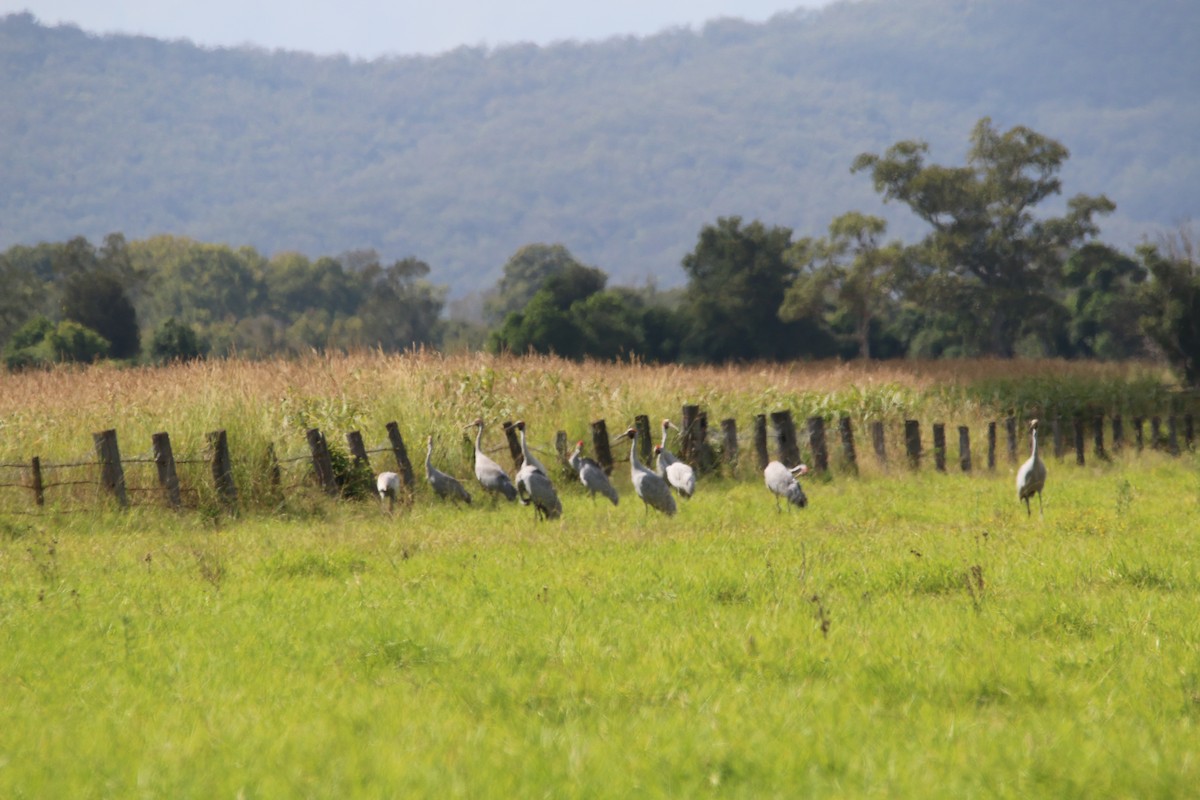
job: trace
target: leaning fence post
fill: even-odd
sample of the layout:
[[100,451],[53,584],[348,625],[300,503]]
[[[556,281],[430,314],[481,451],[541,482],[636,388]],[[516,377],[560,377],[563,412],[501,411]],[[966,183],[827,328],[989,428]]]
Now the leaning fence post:
[[700,420],[700,409],[698,405],[684,404],[681,410],[681,443],[679,456],[682,461],[699,467],[701,460],[700,443],[701,439]]
[[1095,417],[1093,434],[1094,444],[1094,451],[1097,458],[1102,461],[1108,460],[1108,456],[1105,451],[1104,440],[1104,435],[1103,416],[1099,415]]
[[324,491],[331,496],[337,496],[339,492],[333,470],[332,463],[325,439],[320,430],[316,428],[306,430],[306,437],[311,453],[315,474]]
[[1171,455],[1178,456],[1180,452],[1178,441],[1176,416],[1173,414],[1168,417],[1168,450]]
[[753,437],[758,469],[761,470],[765,469],[770,460],[768,452],[766,414],[757,414],[754,419],[754,428]]
[[121,462],[117,438],[116,429],[111,429],[93,434],[94,445],[100,462],[101,470],[101,485],[115,496],[120,506],[124,508],[128,506],[125,479]]
[[515,424],[511,421],[505,421],[502,426],[508,444],[511,457],[517,471],[523,466],[524,458]]
[[237,500],[237,492],[233,477],[232,462],[228,448],[226,430],[219,430],[207,433],[207,440],[211,450],[211,468],[214,482],[218,495],[227,509],[231,511],[236,508]]
[[1184,437],[1185,445],[1188,450],[1194,449],[1195,439],[1194,419],[1192,413],[1184,414]]
[[1144,418],[1140,417],[1134,417],[1133,422],[1135,446],[1136,451],[1140,454],[1144,448]]
[[905,441],[907,456],[911,467],[916,469],[919,465],[921,454],[920,425],[919,421],[915,420],[905,420],[904,425]]
[[987,427],[987,469],[994,472],[996,465],[997,425],[995,421],[989,421]]
[[1151,449],[1160,449],[1160,444],[1162,436],[1161,427],[1161,417],[1156,415],[1151,418]]
[[1076,417],[1074,420],[1074,445],[1076,453],[1076,461],[1077,465],[1081,466],[1085,465],[1084,424],[1082,417]]
[[887,462],[885,432],[883,421],[873,421],[870,426],[873,448],[880,466],[886,466]]
[[357,431],[351,431],[346,433],[346,437],[347,445],[353,460],[353,465],[355,469],[363,468],[371,472],[371,467],[369,457],[367,453],[361,432]]
[[614,465],[605,419],[598,419],[591,423],[592,444],[598,462],[606,475],[611,475]]
[[771,412],[770,416],[775,435],[777,450],[780,461],[786,465],[796,465],[800,463],[800,455],[795,430],[790,411],[784,409],[783,411]]
[[408,456],[405,444],[399,430],[397,422],[393,421],[387,423],[386,428],[389,439],[405,488],[411,493],[413,489],[414,480],[413,469]]
[[639,456],[644,463],[650,463],[653,443],[649,417],[644,415],[635,415],[635,428],[637,432]]
[[175,461],[168,433],[164,432],[152,434],[153,455],[157,470],[159,484],[165,492],[168,505],[175,510],[179,510],[182,504],[180,490]]
[[[829,463],[825,432],[824,418],[819,416],[808,417],[807,424],[808,436],[813,458],[812,470],[821,473],[826,473],[829,469]],[[797,461],[792,463],[798,463],[799,458],[797,453]]]
[[1112,447],[1114,454],[1118,454],[1123,450],[1124,440],[1124,430],[1122,417],[1118,414],[1111,417],[1112,435]]
[[1017,460],[1016,420],[1014,416],[1009,416],[1005,419],[1008,459],[1010,464],[1015,464]]
[[722,437],[722,461],[727,464],[732,468],[735,468],[738,462],[738,451],[737,428],[736,420],[732,418],[728,418],[721,421]]
[[969,430],[968,426],[961,425],[958,427],[959,439],[959,446],[960,464],[961,470],[965,473],[971,472],[972,468],[972,461]]
[[933,441],[935,464],[935,469],[940,472],[946,472],[946,452],[945,423],[933,423]]
[[34,455],[31,462],[31,467],[32,487],[34,492],[36,505],[40,507],[44,505],[44,484],[42,475],[40,458]]
[[282,471],[278,460],[273,442],[267,442],[265,450],[265,458],[267,466],[268,478],[269,487],[273,495],[277,495],[281,489],[282,483]]
[[840,436],[842,443],[843,455],[849,470],[854,473],[858,471],[855,445],[852,424],[850,417],[846,416],[841,416],[838,423]]

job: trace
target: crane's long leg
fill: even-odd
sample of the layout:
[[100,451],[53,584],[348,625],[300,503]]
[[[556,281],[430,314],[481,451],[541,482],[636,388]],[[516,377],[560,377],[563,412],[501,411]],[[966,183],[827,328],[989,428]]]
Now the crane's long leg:
[[1039,489],[1038,493],[1039,505],[1039,515],[1044,518],[1044,512],[1043,507],[1042,494]]

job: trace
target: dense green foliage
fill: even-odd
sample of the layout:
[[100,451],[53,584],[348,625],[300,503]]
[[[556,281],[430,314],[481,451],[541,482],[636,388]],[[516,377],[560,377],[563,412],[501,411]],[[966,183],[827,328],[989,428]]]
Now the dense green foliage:
[[1123,249],[1137,243],[1152,225],[1174,225],[1197,209],[1200,60],[1195,57],[1200,5],[1180,0],[1024,0],[854,0],[753,25],[727,19],[648,37],[549,46],[464,47],[437,57],[398,57],[365,61],[245,48],[211,49],[132,36],[93,36],[72,27],[46,27],[25,14],[0,20],[0,221],[0,248],[122,231],[133,241],[169,232],[207,242],[245,243],[268,255],[294,250],[312,259],[361,247],[376,249],[385,264],[416,254],[455,295],[496,283],[507,256],[530,242],[562,242],[583,261],[630,285],[649,275],[669,289],[685,282],[678,265],[703,224],[734,215],[814,236],[848,209],[885,217],[893,234],[912,241],[924,233],[917,221],[880,204],[865,182],[847,171],[856,155],[922,136],[938,161],[955,162],[973,125],[987,114],[1003,128],[1023,124],[1072,147],[1070,182],[1082,194],[1106,193],[1119,207],[1103,224],[1106,242]]
[[923,473],[809,484],[805,511],[778,514],[760,481],[707,483],[673,520],[647,516],[627,494],[618,508],[589,502],[578,488],[564,487],[565,519],[538,526],[517,506],[451,508],[425,499],[389,518],[373,505],[294,497],[273,515],[223,521],[153,509],[134,513],[0,518],[0,675],[6,688],[0,739],[0,794],[6,797],[647,797],[1186,797],[1200,781],[1200,546],[1194,533],[1200,500],[1195,461],[1147,457],[1083,469],[1051,461],[1044,520],[1018,507],[1009,475],[969,477]]

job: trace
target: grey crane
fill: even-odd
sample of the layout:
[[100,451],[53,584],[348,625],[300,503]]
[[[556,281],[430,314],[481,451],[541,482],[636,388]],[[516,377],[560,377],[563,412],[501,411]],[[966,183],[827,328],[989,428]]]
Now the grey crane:
[[636,492],[647,508],[652,507],[668,515],[673,515],[676,511],[676,504],[666,480],[642,464],[637,456],[637,429],[631,426],[627,431],[616,438],[629,438],[631,442],[630,464],[631,468],[631,479]]
[[400,478],[398,474],[394,472],[386,471],[379,474],[376,479],[377,491],[380,499],[381,509],[385,498],[388,502],[388,512],[391,513],[394,509],[395,502],[399,492],[400,484]]
[[662,443],[655,448],[656,460],[656,471],[678,492],[680,496],[689,499],[694,494],[696,482],[694,470],[691,466],[679,460],[674,454],[667,450],[666,445],[669,429],[680,430],[670,420],[664,419],[662,423]]
[[791,504],[803,509],[807,504],[807,497],[795,477],[805,474],[808,470],[807,466],[802,464],[789,468],[779,461],[770,461],[764,470],[764,478],[766,486],[775,496],[777,512],[780,511],[780,497],[785,498],[789,504],[788,508],[789,512]]
[[1038,420],[1034,419],[1029,422],[1031,434],[1031,456],[1022,465],[1019,469],[1016,478],[1016,484],[1018,500],[1025,503],[1027,510],[1027,515],[1031,515],[1030,499],[1035,493],[1039,501],[1039,514],[1043,514],[1042,493],[1047,475],[1047,469],[1039,454],[1038,439]]
[[533,505],[535,510],[535,519],[556,519],[562,515],[562,506],[548,473],[540,462],[533,456],[528,447],[524,421],[519,421],[514,424],[518,431],[523,460],[523,464],[516,474],[515,483],[520,502],[524,505]]
[[523,505],[534,505],[535,519],[556,519],[562,516],[562,506],[550,478],[531,464],[526,463],[518,470],[515,481],[518,498]]
[[480,417],[463,428],[475,427],[477,430],[474,447],[474,468],[477,479],[486,491],[492,494],[493,500],[497,494],[502,495],[507,501],[514,501],[517,497],[517,491],[511,479],[500,466],[483,452],[481,444],[483,430],[486,422]]
[[584,485],[593,501],[597,492],[607,498],[616,506],[619,502],[619,496],[617,490],[612,485],[602,467],[595,461],[589,458],[582,456],[583,442],[578,440],[576,446],[569,458],[569,463],[579,476],[580,482]]
[[550,473],[531,451],[527,445],[525,432],[526,424],[522,419],[512,424],[519,432],[523,463],[531,465],[543,474],[549,477]]
[[432,456],[434,437],[429,435],[427,441],[427,451],[425,463],[426,480],[436,495],[440,498],[455,501],[461,500],[468,504],[472,502],[472,497],[458,479],[439,470],[432,463]]

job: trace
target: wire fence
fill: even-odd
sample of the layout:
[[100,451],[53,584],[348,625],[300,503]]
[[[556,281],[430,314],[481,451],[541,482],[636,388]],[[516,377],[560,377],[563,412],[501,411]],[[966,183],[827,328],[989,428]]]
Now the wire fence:
[[[147,506],[179,510],[212,509],[233,513],[245,508],[272,507],[294,497],[373,498],[375,471],[396,470],[401,476],[406,501],[411,503],[418,487],[398,424],[387,424],[388,444],[366,447],[357,431],[346,434],[347,451],[331,446],[318,428],[306,431],[307,449],[276,456],[273,444],[259,455],[232,456],[223,430],[208,433],[205,450],[174,457],[167,433],[155,434],[153,450],[122,457],[115,430],[94,433],[92,454],[63,461],[0,462],[0,515],[95,513],[98,508]],[[811,473],[828,477],[857,473],[864,443],[876,469],[896,468],[977,471],[1015,464],[1026,455],[1027,422],[1012,417],[987,423],[982,433],[959,425],[948,439],[945,424],[905,420],[902,426],[867,423],[865,431],[856,431],[849,418],[811,417],[798,427],[787,410],[754,416],[748,430],[725,418],[712,430],[699,406],[687,405],[679,425],[670,424],[677,456],[701,472],[745,476],[753,465],[755,478],[770,459],[792,465],[807,462]],[[1108,460],[1118,454],[1152,449],[1175,455],[1195,450],[1195,428],[1192,414],[1125,419],[1120,416],[1043,420],[1039,431],[1046,455],[1083,465],[1090,459]],[[624,431],[614,440],[603,419],[591,423],[589,455],[607,471],[630,458]],[[661,436],[654,436],[647,415],[636,417],[634,445],[642,461],[650,465]],[[481,451],[501,463],[508,454],[515,468],[523,460],[515,426],[502,426],[505,442]],[[570,474],[567,433],[558,430],[553,450],[527,445],[531,451]],[[235,475],[242,476],[243,487],[236,486]]]

